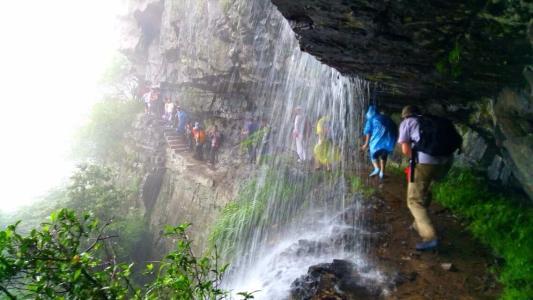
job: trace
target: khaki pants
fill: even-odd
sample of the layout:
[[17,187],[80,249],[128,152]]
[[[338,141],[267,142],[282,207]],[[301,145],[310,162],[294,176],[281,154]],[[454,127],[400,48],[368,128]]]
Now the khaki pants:
[[429,191],[429,187],[433,181],[438,181],[444,178],[451,167],[451,163],[447,164],[417,164],[415,168],[415,179],[413,183],[409,182],[407,192],[407,205],[414,218],[414,227],[417,231],[424,241],[429,241],[437,238],[435,230],[428,215],[427,209],[430,205],[431,199]]

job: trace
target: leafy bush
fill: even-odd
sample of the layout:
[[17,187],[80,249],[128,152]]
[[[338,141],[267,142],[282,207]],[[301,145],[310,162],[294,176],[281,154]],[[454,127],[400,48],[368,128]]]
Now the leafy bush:
[[242,152],[246,151],[250,147],[256,147],[260,145],[265,135],[268,134],[269,129],[270,128],[266,127],[265,128],[261,128],[256,131],[244,139],[240,142],[240,148]]
[[[190,226],[187,224],[174,227],[166,227],[165,234],[178,239],[176,246],[176,250],[168,254],[161,263],[156,278],[152,283],[148,285],[144,298],[151,299],[224,299],[229,296],[229,292],[220,288],[220,283],[228,265],[219,266],[219,258],[216,251],[210,256],[196,257],[192,250],[191,243],[186,234],[186,229]],[[253,298],[252,294],[245,292],[237,293],[245,299],[249,299]],[[147,265],[148,271],[153,270],[153,265]]]
[[493,249],[497,255],[501,256],[506,261],[500,271],[499,279],[504,284],[505,288],[502,299],[533,299],[533,209],[523,204],[516,202],[502,194],[490,191],[486,181],[465,170],[454,169],[444,182],[437,184],[433,190],[435,199],[445,206],[451,208],[453,212],[468,219],[470,223],[469,228],[474,236]]
[[110,264],[108,260],[99,259],[95,254],[109,237],[101,233],[106,224],[102,225],[87,214],[79,220],[73,211],[61,210],[51,215],[51,222],[43,223],[39,230],[33,229],[28,236],[21,236],[17,231],[17,224],[11,225],[4,231],[0,231],[0,290],[10,299],[22,298],[41,299],[57,299],[61,298],[82,299],[96,298],[103,299],[124,299],[128,292],[127,282],[131,266]]
[[[49,222],[43,223],[39,229],[35,229],[27,236],[20,235],[17,231],[18,224],[11,225],[5,230],[0,232],[0,293],[10,299],[139,299],[226,299],[230,294],[220,288],[220,283],[227,266],[219,266],[217,252],[212,256],[196,257],[191,248],[191,242],[188,238],[186,232],[188,225],[166,228],[166,235],[178,241],[176,249],[168,254],[159,264],[155,278],[144,287],[138,287],[130,280],[133,264],[117,263],[110,241],[114,236],[106,233],[106,227],[112,223],[102,224],[90,214],[85,214],[79,219],[74,211],[63,209],[52,214]],[[145,275],[149,276],[154,273],[154,264],[147,264]],[[245,292],[237,294],[244,299],[254,298],[251,294]]]

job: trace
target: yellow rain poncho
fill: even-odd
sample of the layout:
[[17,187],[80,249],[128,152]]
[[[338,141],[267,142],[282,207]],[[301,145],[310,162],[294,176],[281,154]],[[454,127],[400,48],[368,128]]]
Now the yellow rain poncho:
[[315,160],[322,165],[330,165],[340,160],[340,151],[334,146],[332,142],[328,140],[329,130],[329,116],[322,116],[318,121],[316,127],[316,132],[318,136],[318,142],[315,146],[313,151]]
[[327,140],[323,140],[315,145],[313,153],[314,153],[314,157],[317,162],[322,165],[329,165],[338,162],[340,159],[340,152],[338,148],[334,146],[332,142]]

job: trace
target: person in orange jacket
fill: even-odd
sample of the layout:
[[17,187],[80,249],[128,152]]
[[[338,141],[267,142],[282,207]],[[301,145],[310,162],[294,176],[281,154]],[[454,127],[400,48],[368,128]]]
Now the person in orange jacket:
[[195,151],[194,158],[199,160],[203,160],[203,147],[205,143],[206,139],[206,133],[205,131],[199,123],[200,122],[196,122],[194,128],[193,127],[193,132],[195,144]]

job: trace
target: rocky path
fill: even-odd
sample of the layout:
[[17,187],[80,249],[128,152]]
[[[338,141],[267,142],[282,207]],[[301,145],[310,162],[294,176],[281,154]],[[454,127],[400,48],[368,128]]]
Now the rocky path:
[[193,158],[193,152],[189,150],[187,142],[183,136],[177,134],[175,128],[169,128],[164,130],[165,138],[167,142],[170,160],[172,164],[182,171],[190,173],[193,176],[202,184],[206,186],[212,186],[214,183],[219,181],[227,172],[207,163],[208,154],[204,152],[204,160],[201,161]]
[[[497,263],[488,250],[470,236],[466,228],[467,224],[463,223],[447,210],[434,203],[431,207],[431,215],[440,236],[440,246],[438,252],[421,253],[414,250],[414,245],[419,241],[417,233],[409,229],[412,219],[405,202],[406,186],[405,177],[400,174],[390,174],[383,182],[363,176],[363,182],[377,191],[367,204],[370,209],[368,220],[372,231],[379,233],[369,246],[371,259],[387,274],[397,274],[395,286],[384,299],[497,299],[501,290],[495,276],[488,270]],[[174,129],[165,129],[165,138],[169,152],[167,164],[171,163],[194,176],[196,181],[206,186],[212,186],[215,182],[219,182],[226,173],[206,163],[193,158],[193,153],[189,151],[184,138],[176,134]],[[326,293],[324,297],[319,296],[312,299],[353,299],[351,298],[336,298]],[[377,296],[361,295],[356,299],[373,299]]]
[[466,228],[467,224],[463,223],[447,210],[434,203],[431,207],[431,217],[438,231],[440,239],[440,246],[438,252],[421,253],[414,250],[415,244],[418,240],[418,235],[413,231],[409,229],[412,219],[405,202],[406,184],[404,176],[394,175],[387,178],[382,184],[376,180],[366,178],[368,184],[378,190],[377,195],[373,199],[370,221],[381,234],[371,248],[377,264],[396,271],[400,272],[399,282],[395,290],[386,299],[497,299],[501,289],[494,276],[488,269],[496,263],[488,250],[470,236]]

